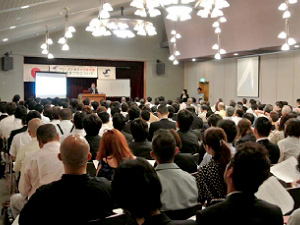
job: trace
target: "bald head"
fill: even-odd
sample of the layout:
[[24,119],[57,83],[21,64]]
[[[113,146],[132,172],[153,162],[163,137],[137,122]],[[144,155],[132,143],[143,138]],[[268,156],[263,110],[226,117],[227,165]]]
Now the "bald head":
[[225,104],[222,102],[221,101],[218,105],[219,110],[225,110]]
[[42,120],[38,118],[33,118],[35,119],[30,120],[28,124],[28,131],[31,137],[36,137],[37,130],[42,124],[43,126],[43,124]]
[[66,138],[62,143],[60,149],[60,153],[59,158],[62,160],[66,170],[68,169],[70,172],[85,169],[87,161],[91,160],[90,148],[88,142],[82,137],[76,134],[77,135],[71,135]]

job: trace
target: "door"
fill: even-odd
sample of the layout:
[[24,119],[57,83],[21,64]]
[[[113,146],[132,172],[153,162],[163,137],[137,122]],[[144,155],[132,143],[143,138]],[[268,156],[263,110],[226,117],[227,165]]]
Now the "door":
[[199,82],[199,87],[201,88],[204,95],[204,99],[205,101],[209,101],[209,82]]

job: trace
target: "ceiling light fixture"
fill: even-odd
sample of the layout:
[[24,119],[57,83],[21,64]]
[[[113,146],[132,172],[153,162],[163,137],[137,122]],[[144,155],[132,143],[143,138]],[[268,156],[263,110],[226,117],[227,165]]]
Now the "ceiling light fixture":
[[212,26],[214,29],[215,27],[215,32],[217,35],[217,43],[212,46],[213,51],[214,50],[217,50],[217,53],[215,55],[215,59],[219,60],[223,57],[220,56],[227,53],[226,52],[225,50],[221,48],[221,33],[222,31],[220,27],[222,23],[228,22],[227,21],[227,19],[223,16],[219,18],[218,19],[218,20],[213,23]]
[[172,30],[171,33],[171,37],[170,42],[174,43],[173,44],[173,53],[169,58],[170,61],[174,61],[173,62],[174,65],[178,65],[179,63],[178,59],[177,61],[177,55],[178,57],[181,53],[178,51],[177,46],[177,39],[180,39],[181,37],[181,36],[176,30]]
[[17,26],[11,26],[8,28],[13,29],[17,28],[15,27]]
[[8,38],[6,38],[2,39],[3,42],[7,42],[8,40]]
[[191,60],[194,62],[197,60],[194,58]]
[[64,51],[68,51],[70,49],[68,43],[68,39],[73,37],[73,33],[77,31],[76,30],[74,26],[69,26],[68,21],[68,12],[69,8],[67,7],[65,7],[65,27],[64,36],[59,39],[58,42],[60,44],[62,44],[62,50]]
[[299,45],[296,45],[293,47],[298,48],[299,48]]
[[43,54],[47,55],[48,59],[53,59],[54,57],[54,56],[51,52],[50,54],[49,46],[53,44],[53,42],[51,38],[50,37],[48,26],[49,25],[46,25],[46,29],[45,42],[41,45],[42,53]]
[[278,10],[283,11],[284,11],[283,15],[283,19],[285,19],[285,30],[281,32],[280,33],[278,36],[279,39],[284,39],[285,41],[285,43],[281,46],[281,50],[283,51],[287,51],[290,50],[290,46],[292,46],[296,44],[297,43],[295,39],[289,36],[289,19],[291,16],[289,9],[290,4],[294,4],[297,3],[297,0],[287,0],[279,6]]
[[238,56],[239,54],[238,53],[234,53],[234,56]]
[[29,5],[24,5],[26,6],[22,6],[21,9],[24,9],[29,8]]
[[225,0],[198,0],[196,3],[195,8],[200,7],[202,8],[198,11],[197,15],[203,18],[208,18],[209,14],[211,18],[215,18],[222,17],[224,14],[222,10],[225,8],[229,7],[231,5]]
[[140,19],[134,19],[124,18],[124,9],[125,8],[121,7],[121,17],[119,18],[102,19],[99,15],[98,18],[96,18],[92,19],[89,25],[86,29],[86,31],[91,32],[93,36],[97,37],[102,36],[108,36],[112,34],[120,38],[132,38],[136,36],[134,32],[135,30],[137,35],[144,36],[152,36],[157,35],[157,31],[152,22],[147,21]]
[[158,0],[133,0],[130,4],[130,6],[137,8],[137,9],[134,14],[135,15],[142,17],[147,17],[148,14],[151,17],[155,17],[161,15],[161,11],[156,8],[162,5],[160,3]]

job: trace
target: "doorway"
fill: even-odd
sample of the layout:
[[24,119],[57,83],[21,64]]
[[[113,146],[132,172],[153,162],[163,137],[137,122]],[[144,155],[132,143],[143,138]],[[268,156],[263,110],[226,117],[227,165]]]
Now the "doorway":
[[202,92],[204,95],[204,99],[205,101],[209,101],[209,82],[199,82],[199,86],[202,90]]

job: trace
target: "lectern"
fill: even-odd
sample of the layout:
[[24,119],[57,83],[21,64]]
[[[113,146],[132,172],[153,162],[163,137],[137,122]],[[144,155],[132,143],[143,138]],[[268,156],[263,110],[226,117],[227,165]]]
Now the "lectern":
[[106,100],[106,95],[104,94],[89,94],[91,93],[87,94],[83,93],[81,94],[80,95],[79,93],[78,98],[81,103],[85,98],[88,98],[91,102],[91,100],[99,102],[102,100]]

